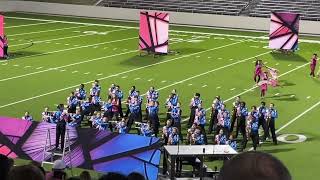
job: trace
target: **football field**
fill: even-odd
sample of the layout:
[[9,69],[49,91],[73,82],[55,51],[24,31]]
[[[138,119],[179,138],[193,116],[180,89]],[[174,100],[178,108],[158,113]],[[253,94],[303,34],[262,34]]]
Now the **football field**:
[[[257,57],[263,60],[266,65],[278,69],[280,73],[280,86],[275,88],[270,87],[264,100],[267,104],[274,103],[279,115],[276,123],[277,135],[292,134],[304,135],[307,139],[303,142],[281,142],[276,146],[269,142],[264,143],[257,149],[273,154],[284,162],[295,179],[318,179],[316,174],[320,160],[320,130],[319,125],[320,109],[320,79],[309,77],[309,62],[313,53],[320,53],[320,38],[302,37],[299,44],[299,50],[293,54],[272,53],[268,46],[267,33],[246,32],[217,29],[176,26],[170,26],[170,32],[169,47],[172,52],[165,56],[156,57],[144,55],[140,57],[138,49],[138,24],[130,22],[110,21],[106,20],[42,15],[15,13],[7,13],[5,20],[5,31],[9,40],[9,51],[11,56],[8,61],[0,61],[0,116],[22,117],[25,111],[29,111],[35,120],[40,120],[43,109],[48,105],[53,111],[58,103],[65,103],[70,92],[78,88],[79,84],[84,83],[88,92],[92,82],[96,79],[100,80],[102,88],[102,99],[106,100],[107,90],[112,83],[119,84],[126,96],[131,86],[135,85],[143,94],[153,85],[159,91],[161,107],[160,111],[161,127],[165,122],[166,110],[164,106],[167,97],[173,89],[177,89],[182,107],[184,121],[187,121],[190,111],[188,107],[189,102],[195,92],[199,92],[206,108],[210,109],[212,101],[215,96],[220,95],[230,111],[235,97],[240,95],[249,108],[253,105],[259,105],[261,101],[259,88],[255,86],[253,79],[254,63]],[[297,136],[291,135],[284,139],[290,141],[295,141]],[[207,121],[209,121],[210,111],[207,111]],[[212,135],[208,141],[212,143]],[[251,148],[251,140],[247,147]]]

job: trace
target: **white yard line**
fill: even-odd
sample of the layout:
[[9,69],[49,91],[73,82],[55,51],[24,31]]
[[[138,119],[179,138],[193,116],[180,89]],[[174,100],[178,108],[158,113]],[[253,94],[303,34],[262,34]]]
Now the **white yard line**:
[[38,25],[49,24],[54,23],[58,23],[53,21],[47,21],[49,22],[41,23],[27,24],[22,25],[12,26],[5,27],[5,29],[15,28],[22,27],[33,26]]
[[[99,60],[112,57],[123,55],[136,52],[140,51],[138,50],[131,50],[133,51],[122,52],[124,53],[119,53],[111,55],[98,58],[91,59],[74,63],[61,66],[44,70],[25,74],[2,79],[0,79],[0,82],[2,82],[10,80],[24,77],[49,71],[62,68],[68,67],[81,64]],[[221,46],[211,49],[209,49],[209,51],[218,49],[234,45],[242,42],[235,42],[237,43],[233,43]],[[102,43],[97,43],[100,44],[107,44],[115,42],[123,41],[125,40],[134,39],[137,37],[131,37],[133,38],[128,38],[120,40],[111,41]],[[71,48],[68,50],[78,49],[84,47],[84,46],[81,47]],[[86,46],[85,47],[89,47],[97,45],[98,44],[95,44]],[[49,52],[45,54],[52,53],[53,52]],[[5,61],[0,61],[0,62],[4,62]],[[64,51],[68,49],[63,50]],[[207,51],[208,50],[204,51],[207,52]],[[173,44],[175,43],[170,43]],[[165,62],[167,61],[162,61]]]
[[87,27],[91,27],[87,25],[82,25],[84,26],[77,26],[65,28],[54,29],[42,31],[38,31],[32,32],[23,33],[8,35],[8,37],[12,37],[25,35],[36,34],[40,33],[53,32],[65,30],[78,28]]
[[[194,53],[186,55],[185,55],[164,61],[144,66],[137,68],[132,69],[115,74],[99,78],[100,81],[103,80],[111,78],[117,76],[125,74],[147,68],[161,64],[177,60],[179,59],[188,57],[204,53],[216,50],[238,44],[242,42],[236,42],[234,43],[233,43],[217,47],[209,49]],[[17,101],[3,105],[0,106],[0,109],[7,107],[24,102],[40,98],[41,97],[64,91],[69,89],[78,87],[80,83],[78,83],[78,84],[64,88],[53,91],[35,96]],[[92,83],[93,80],[91,80],[87,82],[82,83],[84,84],[88,84]],[[182,82],[187,80],[191,78],[189,78],[187,79],[180,82]],[[160,88],[163,89],[167,87],[165,87]],[[173,85],[168,86],[169,87]]]
[[297,116],[296,117],[285,124],[276,131],[276,133],[278,133],[285,128],[297,120],[303,116],[307,113],[314,109],[315,108],[320,105],[320,101],[318,101],[318,102],[304,111]]
[[[64,37],[52,39],[45,40],[39,41],[33,41],[32,43],[36,44],[49,42],[54,41],[68,39],[80,37],[86,36],[97,35],[95,34],[84,34],[80,35],[77,35]],[[25,45],[29,45],[31,43],[29,42],[27,43],[18,44],[14,45],[10,45],[10,47],[13,47]],[[116,29],[118,30],[105,31],[108,33],[122,31],[127,29]],[[67,45],[69,45],[68,43]]]
[[[231,100],[232,100],[238,96],[240,96],[249,92],[252,91],[258,87],[259,86],[255,86],[242,92],[231,97],[230,97],[223,102],[227,102]],[[297,70],[306,66],[310,64],[311,63],[306,63],[302,65],[286,72],[278,76],[281,77]],[[187,118],[185,119],[181,121],[184,122],[188,120],[190,118]],[[207,107],[206,111],[210,110],[211,108],[212,107],[208,108]]]
[[[315,108],[320,105],[320,101],[318,101],[318,102],[307,109],[291,120],[289,121],[274,132],[277,134],[279,133],[279,132],[287,127],[303,116],[307,113],[314,109]],[[252,146],[248,151],[252,151],[253,150]],[[262,144],[265,142],[260,142],[260,144]]]
[[[99,26],[110,27],[116,27],[130,29],[139,29],[139,27],[124,26],[116,25],[110,25],[95,23],[86,23],[82,22],[66,21],[57,20],[43,19],[29,18],[17,17],[9,16],[5,18],[31,20],[37,21],[50,22],[55,22],[72,24],[89,25]],[[242,38],[261,39],[268,40],[269,38],[270,37],[262,36],[257,36],[239,35],[226,34],[214,33],[207,32],[189,31],[171,30],[170,31],[170,32],[179,33],[203,35],[211,35],[218,36],[231,37]],[[299,42],[316,43],[320,44],[320,41],[314,40],[303,39],[299,39]]]
[[[115,42],[119,42],[129,40],[135,39],[138,37],[130,37],[132,38],[127,38],[111,41],[104,42],[100,43],[93,44],[82,46],[76,47],[65,49],[58,50],[42,53],[33,55],[25,56],[18,58],[13,58],[14,60],[23,58],[27,58],[39,56],[51,54],[62,52],[69,51],[73,50],[78,49],[84,48],[91,47],[98,45],[114,43]],[[0,61],[0,62],[4,62],[5,61]]]

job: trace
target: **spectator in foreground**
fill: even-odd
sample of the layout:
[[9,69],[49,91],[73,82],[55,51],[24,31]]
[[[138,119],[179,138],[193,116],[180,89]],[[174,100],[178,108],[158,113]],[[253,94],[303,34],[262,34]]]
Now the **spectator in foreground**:
[[91,180],[91,176],[89,172],[87,171],[83,171],[80,175],[80,180]]
[[8,175],[8,176],[7,180],[45,180],[45,176],[44,175],[39,168],[33,165],[24,165],[22,166],[18,166],[11,169]]
[[119,173],[109,172],[111,173],[106,174],[99,178],[99,180],[127,180],[127,177]]
[[234,157],[230,160],[225,163],[222,168],[219,175],[218,180],[291,180],[291,176],[288,170],[280,160],[269,154],[261,152],[246,152],[238,155]]
[[2,180],[6,180],[6,179],[8,175],[8,173],[10,169],[13,165],[12,160],[7,157],[7,156],[0,154],[0,179]]
[[130,173],[127,178],[129,179],[127,180],[145,180],[145,177],[139,173],[135,172],[131,173]]
[[53,165],[52,171],[53,172],[47,173],[46,179],[49,180],[63,180],[67,179],[67,174],[65,173],[66,165],[64,161],[62,160],[56,160]]

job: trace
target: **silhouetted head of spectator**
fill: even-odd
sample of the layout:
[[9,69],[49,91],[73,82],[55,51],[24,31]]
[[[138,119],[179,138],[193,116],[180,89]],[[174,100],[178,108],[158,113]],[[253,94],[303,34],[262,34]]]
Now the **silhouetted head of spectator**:
[[91,180],[91,177],[89,172],[87,171],[83,171],[80,175],[80,180]]
[[269,154],[261,152],[246,152],[238,155],[234,157],[225,163],[222,168],[220,172],[218,180],[291,180],[291,176],[288,170],[280,160]]
[[115,173],[111,172],[111,173],[106,174],[99,178],[99,180],[127,180],[127,177],[121,174],[117,173]]
[[10,159],[8,157],[1,154],[0,155],[0,179],[4,179],[5,180],[7,177],[9,171],[12,165],[10,162]]
[[9,172],[7,180],[41,180],[45,180],[45,176],[44,175],[39,168],[33,165],[22,165],[24,166],[19,166],[12,168]]
[[145,177],[139,173],[135,172],[131,173],[128,175],[128,180],[145,180]]
[[45,177],[46,175],[46,173],[44,169],[41,165],[42,164],[36,161],[32,161],[30,164],[36,167],[38,167],[43,174]]

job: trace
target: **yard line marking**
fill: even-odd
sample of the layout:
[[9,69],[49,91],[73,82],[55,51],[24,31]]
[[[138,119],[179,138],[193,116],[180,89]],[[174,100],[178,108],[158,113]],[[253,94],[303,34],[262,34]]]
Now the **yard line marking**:
[[280,93],[276,93],[275,96],[281,95],[280,94]]
[[87,25],[83,25],[85,26],[77,26],[65,28],[56,29],[41,31],[37,31],[33,32],[23,33],[8,35],[8,37],[12,37],[17,36],[26,35],[35,34],[48,32],[52,32],[64,30],[77,28],[86,27],[91,27]]
[[[139,27],[115,25],[111,25],[94,23],[89,23],[70,21],[54,20],[46,19],[40,18],[42,19],[32,18],[19,17],[11,16],[6,16],[6,18],[28,20],[40,21],[45,22],[54,22],[70,24],[87,25],[97,26],[106,27],[112,27],[130,29],[139,29]],[[169,30],[169,32],[178,33],[192,34],[203,35],[210,35],[227,37],[246,38],[266,40],[269,40],[269,37],[265,36],[258,36],[238,35],[229,34],[213,33],[207,32],[191,31],[171,30]],[[303,39],[299,39],[300,42],[315,43],[319,44],[320,42],[320,41],[314,40]],[[177,25],[177,24],[175,26],[190,27],[194,27],[196,26]],[[124,22],[130,22],[132,21],[119,20],[117,21]],[[71,17],[69,16],[63,16],[61,15],[57,17]],[[264,43],[265,43],[265,41],[261,41]],[[222,29],[226,29],[224,28],[219,28]],[[261,42],[259,41],[254,41],[257,42]],[[36,14],[38,13],[34,13],[32,14]],[[267,48],[269,47],[267,46],[266,46]]]
[[19,66],[20,65],[16,64],[12,66],[19,67]]
[[[125,71],[115,74],[107,76],[104,77],[99,79],[100,81],[106,79],[120,75],[136,71],[142,69],[154,66],[168,62],[175,61],[175,60],[188,57],[203,53],[212,51],[217,50],[222,48],[231,46],[243,42],[242,40],[241,42],[237,42],[221,46],[205,50],[194,53],[189,54],[177,57],[172,59],[168,59],[168,60],[155,63],[148,65]],[[66,90],[77,87],[80,85],[78,84],[71,86],[57,90],[46,93],[28,98],[24,99],[14,102],[3,105],[0,106],[0,109],[6,107],[10,106],[24,102],[39,98],[45,96],[49,95]],[[92,83],[92,80],[84,83],[82,84],[88,84]],[[172,85],[169,86],[161,88],[162,89],[172,86]],[[189,78],[182,81],[187,81]],[[232,65],[228,65],[224,67],[231,66]],[[221,67],[217,69],[221,69],[223,67]],[[196,76],[192,77],[192,78],[196,78],[194,77]],[[268,53],[270,52],[269,50]],[[267,53],[262,53],[265,54]],[[256,57],[258,56],[253,56]],[[198,75],[199,76],[202,74]],[[1,83],[1,79],[0,81]]]
[[79,72],[77,71],[73,71],[72,74],[75,73]]
[[275,64],[276,66],[280,64],[278,63]]
[[207,87],[207,85],[203,85],[202,88]]
[[[224,102],[227,102],[237,97],[238,96],[240,96],[247,93],[248,92],[253,90],[259,87],[255,85],[255,86],[247,90],[233,96],[225,100]],[[309,62],[307,63],[306,63],[300,66],[290,70],[278,76],[281,77],[297,70],[306,66],[310,64]],[[190,118],[187,118],[185,119],[181,121],[184,122],[188,120]],[[207,107],[206,111],[210,110],[211,108],[212,107],[208,108]]]
[[100,76],[104,74],[100,73],[95,76]]
[[103,24],[89,23],[80,22],[68,21],[57,20],[43,19],[32,18],[16,17],[12,16],[8,16],[5,18],[13,19],[30,20],[40,21],[44,22],[59,23],[71,24],[86,25],[98,26],[105,27],[114,27],[118,28],[133,29],[137,29],[137,27],[124,26],[112,25]]
[[296,96],[294,95],[289,96],[292,98]]
[[7,65],[9,63],[4,63],[1,65]]
[[160,82],[163,83],[167,82],[168,81],[164,80],[162,81]]
[[317,102],[317,103],[310,107],[306,110],[287,123],[277,130],[276,133],[278,133],[285,128],[294,122],[298,119],[303,116],[307,113],[315,108],[320,105],[320,101]]
[[23,68],[30,68],[32,66],[26,66]]
[[306,96],[306,99],[310,99],[311,97],[312,96],[308,96],[307,98]]
[[69,44],[64,44],[67,46],[69,46]]
[[[307,109],[291,120],[285,124],[275,131],[276,135],[277,134],[282,130],[289,126],[289,125],[293,123],[297,120],[303,116],[307,113],[314,109],[315,108],[320,105],[320,101],[318,101],[318,102]],[[247,151],[251,151],[254,149],[252,148],[251,148]],[[260,142],[260,144],[262,144],[265,142]]]
[[61,69],[60,72],[62,72],[67,71],[65,69]]
[[153,81],[153,79],[149,79],[148,81],[151,82],[149,81]]
[[[35,55],[31,55],[22,57],[20,58],[26,58],[38,56],[46,55],[62,52],[78,49],[80,49],[94,46],[99,45],[106,44],[110,44],[116,42],[126,41],[129,40],[135,39],[138,37],[132,37],[130,38],[120,39],[118,40],[110,41],[94,44],[88,45],[77,47],[70,48],[68,49],[64,49],[52,51],[48,52]],[[21,59],[19,58],[13,58],[16,59]]]
[[127,78],[129,76],[122,76],[124,77],[120,77],[123,79]]
[[138,80],[142,78],[135,78],[134,80],[136,80],[134,81]]
[[220,89],[222,87],[219,86],[217,87],[216,88],[216,89]]
[[293,64],[288,64],[288,68],[289,67]]
[[39,70],[37,69],[42,69],[44,67],[38,67],[35,69]]
[[58,23],[56,22],[46,22],[44,23],[40,23],[28,24],[13,26],[5,27],[5,29],[15,28],[20,27],[32,26],[46,24]]
[[83,73],[86,75],[90,74],[90,72],[85,72],[87,73]]
[[[87,36],[97,35],[95,34],[82,34],[84,35],[80,35],[70,36],[58,38],[45,40],[39,41],[37,41],[31,42],[35,44],[43,43],[47,43],[53,41],[68,39],[80,37]],[[10,46],[12,47],[25,45],[29,45],[30,43],[30,42],[26,43],[19,44],[13,45]],[[124,29],[116,29],[118,30],[105,31],[109,33],[113,32],[116,32],[126,30]],[[66,44],[64,45],[68,45],[70,44]]]
[[230,91],[233,91],[237,88],[231,88]]
[[188,86],[192,86],[194,84],[188,84]]
[[211,59],[211,57],[208,57],[208,59]]
[[62,44],[58,42],[54,44],[59,45]]
[[218,58],[218,60],[224,59],[222,58]]

